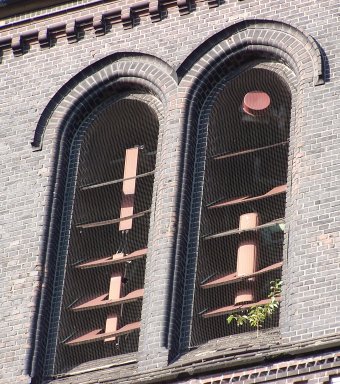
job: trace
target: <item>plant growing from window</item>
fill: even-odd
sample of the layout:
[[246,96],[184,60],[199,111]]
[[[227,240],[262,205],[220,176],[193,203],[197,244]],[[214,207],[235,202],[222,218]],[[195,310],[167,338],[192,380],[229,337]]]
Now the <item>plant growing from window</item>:
[[270,281],[270,292],[268,296],[270,302],[266,304],[259,306],[253,306],[244,314],[232,314],[227,317],[228,324],[234,321],[236,321],[237,326],[242,326],[248,324],[252,327],[256,328],[258,337],[259,333],[259,329],[262,328],[264,321],[269,317],[278,309],[279,305],[278,297],[280,296],[282,289],[282,282],[279,278],[274,281]]

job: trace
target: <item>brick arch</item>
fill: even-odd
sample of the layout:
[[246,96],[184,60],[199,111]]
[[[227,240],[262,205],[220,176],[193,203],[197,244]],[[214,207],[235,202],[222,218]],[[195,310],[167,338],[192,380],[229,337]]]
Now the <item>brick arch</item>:
[[[178,93],[184,97],[180,112],[180,122],[183,132],[186,132],[186,145],[181,194],[181,211],[187,213],[179,218],[181,232],[186,233],[194,238],[197,234],[197,223],[192,224],[188,219],[188,212],[199,208],[192,205],[192,198],[195,193],[193,189],[193,179],[196,155],[195,148],[201,148],[205,145],[199,140],[198,133],[199,125],[202,121],[202,111],[214,89],[226,79],[236,76],[248,65],[270,65],[272,70],[285,78],[291,89],[293,98],[292,121],[291,125],[294,132],[294,141],[292,145],[291,154],[297,150],[296,146],[301,134],[301,122],[304,116],[304,91],[307,95],[314,86],[323,84],[323,69],[320,49],[315,41],[303,32],[288,24],[274,20],[268,20],[248,19],[232,25],[214,34],[192,52],[176,70],[180,81]],[[187,350],[191,313],[186,315],[186,310],[191,304],[191,297],[187,293],[184,297],[183,292],[191,292],[192,286],[187,287],[188,274],[192,273],[193,265],[190,261],[190,243],[188,239],[177,241],[176,270],[181,271],[182,279],[178,278],[173,289],[172,313],[169,336],[169,343],[173,356],[181,350]],[[294,177],[296,164],[293,164],[290,177]],[[294,211],[290,206],[287,215]],[[275,69],[275,65],[281,67]]]
[[[104,104],[114,96],[118,96],[125,94],[137,94],[136,98],[145,103],[157,114],[162,124],[159,131],[161,145],[164,138],[168,120],[172,119],[174,106],[170,98],[176,90],[176,74],[166,63],[154,57],[133,53],[123,53],[113,55],[98,62],[85,69],[64,85],[50,101],[41,116],[32,141],[32,151],[41,151],[53,159],[48,191],[46,195],[46,207],[44,225],[45,230],[43,238],[40,259],[41,274],[39,278],[40,288],[35,298],[36,310],[35,317],[32,322],[30,335],[31,341],[31,353],[27,363],[26,368],[31,377],[43,377],[44,357],[46,352],[47,334],[50,322],[50,307],[58,244],[62,222],[62,215],[67,179],[67,170],[72,142],[80,126],[100,104]],[[162,188],[158,186],[160,177],[156,175],[155,188]]]
[[214,71],[218,66],[222,62],[239,60],[240,56],[249,53],[254,53],[259,57],[271,57],[276,61],[284,62],[293,70],[300,81],[312,82],[316,86],[324,83],[323,74],[322,58],[320,50],[315,40],[304,32],[297,28],[289,24],[277,20],[255,19],[247,19],[229,26],[211,36],[190,54],[177,69],[178,76],[183,81],[195,75],[197,79],[202,76],[207,70]]
[[126,89],[137,89],[155,94],[164,103],[167,96],[174,88],[177,81],[177,76],[171,67],[163,61],[150,55],[127,52],[120,52],[112,55],[101,60],[86,68],[65,84],[62,87],[49,102],[41,115],[31,143],[33,151],[41,150],[43,143],[45,134],[50,131],[59,132],[66,132],[65,122],[76,117],[82,121],[86,116],[99,102],[103,101],[114,92]]
[[[253,69],[264,69],[277,75],[290,93],[292,98],[291,123],[290,125],[291,129],[290,142],[294,142],[296,135],[295,129],[296,125],[296,114],[297,84],[295,75],[288,67],[280,63],[265,63],[261,61],[246,63],[236,70],[232,71],[213,87],[204,102],[197,115],[197,120],[194,120],[197,125],[197,134],[195,137],[197,143],[195,157],[195,165],[191,197],[191,221],[189,230],[187,252],[187,268],[184,291],[191,293],[187,295],[183,304],[183,324],[180,343],[182,348],[186,349],[190,342],[191,326],[189,324],[193,315],[192,308],[192,304],[194,297],[194,290],[196,275],[196,258],[198,253],[199,241],[196,231],[200,224],[201,216],[201,205],[203,194],[204,183],[202,174],[204,173],[207,157],[206,153],[210,120],[209,116],[220,94],[225,88],[230,81],[239,75]],[[293,148],[290,149],[288,180],[291,180]],[[286,218],[289,224],[291,213],[291,209],[286,208]],[[287,265],[284,265],[284,279],[287,284],[287,270]],[[284,259],[286,260],[288,250],[284,249]],[[290,188],[287,194],[290,201]]]

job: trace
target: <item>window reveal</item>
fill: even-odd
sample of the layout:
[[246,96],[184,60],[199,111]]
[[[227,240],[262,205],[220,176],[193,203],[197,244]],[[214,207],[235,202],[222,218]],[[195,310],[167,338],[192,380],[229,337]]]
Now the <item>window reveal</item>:
[[[65,282],[63,304],[60,326],[60,334],[57,357],[57,371],[64,371],[75,365],[91,360],[137,351],[142,301],[144,290],[145,258],[146,257],[156,152],[158,128],[157,118],[145,104],[130,100],[122,100],[115,105],[111,106],[102,115],[86,135],[81,147],[77,184]],[[134,109],[143,114],[138,125],[140,129],[136,129],[136,122],[131,123],[126,115],[133,116]],[[109,122],[114,112],[121,113],[113,126]],[[120,127],[118,132],[114,130],[115,126]]]
[[[200,237],[191,344],[196,345],[211,339],[251,330],[249,326],[238,327],[233,324],[227,324],[226,317],[231,313],[240,313],[247,308],[268,303],[270,281],[281,278],[284,231],[285,196],[287,188],[287,169],[290,110],[290,94],[287,87],[278,76],[266,70],[254,69],[244,73],[226,85],[215,102],[209,120],[209,131],[202,207]],[[265,328],[277,325],[278,315],[266,320]]]

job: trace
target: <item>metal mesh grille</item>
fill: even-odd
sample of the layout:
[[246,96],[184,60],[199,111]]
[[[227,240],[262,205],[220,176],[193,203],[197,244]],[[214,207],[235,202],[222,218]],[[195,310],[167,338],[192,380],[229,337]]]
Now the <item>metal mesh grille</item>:
[[[197,268],[196,286],[193,311],[191,345],[195,346],[212,339],[254,330],[247,322],[241,326],[237,326],[235,321],[228,324],[227,318],[231,313],[246,314],[249,308],[265,303],[270,292],[271,281],[281,278],[283,251],[289,132],[291,101],[290,93],[286,85],[276,74],[264,69],[251,69],[227,83],[215,101],[209,117],[208,134]],[[278,309],[272,316],[268,316],[262,325],[263,328],[278,326],[279,313]]]
[[[130,98],[126,98],[111,104],[101,110],[95,117],[87,130],[81,145],[69,245],[57,350],[56,372],[62,372],[87,361],[136,351],[138,347],[139,325],[141,314],[148,237],[158,133],[158,120],[156,115],[146,104]],[[132,220],[125,217],[122,211],[124,184],[135,179],[135,185],[127,200],[133,207]],[[120,223],[131,221],[131,229],[121,230]],[[127,150],[138,155],[135,166]]]

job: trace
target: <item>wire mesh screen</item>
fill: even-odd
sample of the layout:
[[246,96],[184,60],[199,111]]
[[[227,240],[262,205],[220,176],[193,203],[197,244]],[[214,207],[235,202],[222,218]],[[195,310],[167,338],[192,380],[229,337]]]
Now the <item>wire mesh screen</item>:
[[87,361],[137,351],[138,344],[148,238],[158,132],[158,120],[156,114],[145,104],[130,97],[113,103],[104,108],[95,116],[82,141],[81,146],[67,260],[56,362],[56,372],[60,373]]
[[[254,324],[247,320],[238,325],[237,320],[238,316],[251,315],[249,311],[271,304],[270,291],[273,282],[280,285],[283,253],[285,207],[286,198],[288,150],[291,98],[287,85],[275,74],[265,69],[254,69],[245,72],[227,83],[216,99],[209,117],[206,159],[195,294],[193,312],[191,346],[199,345],[211,339],[237,334],[254,330]],[[278,326],[279,310],[277,309],[266,315],[258,325],[262,329]],[[279,294],[274,297],[275,302],[280,302]]]

